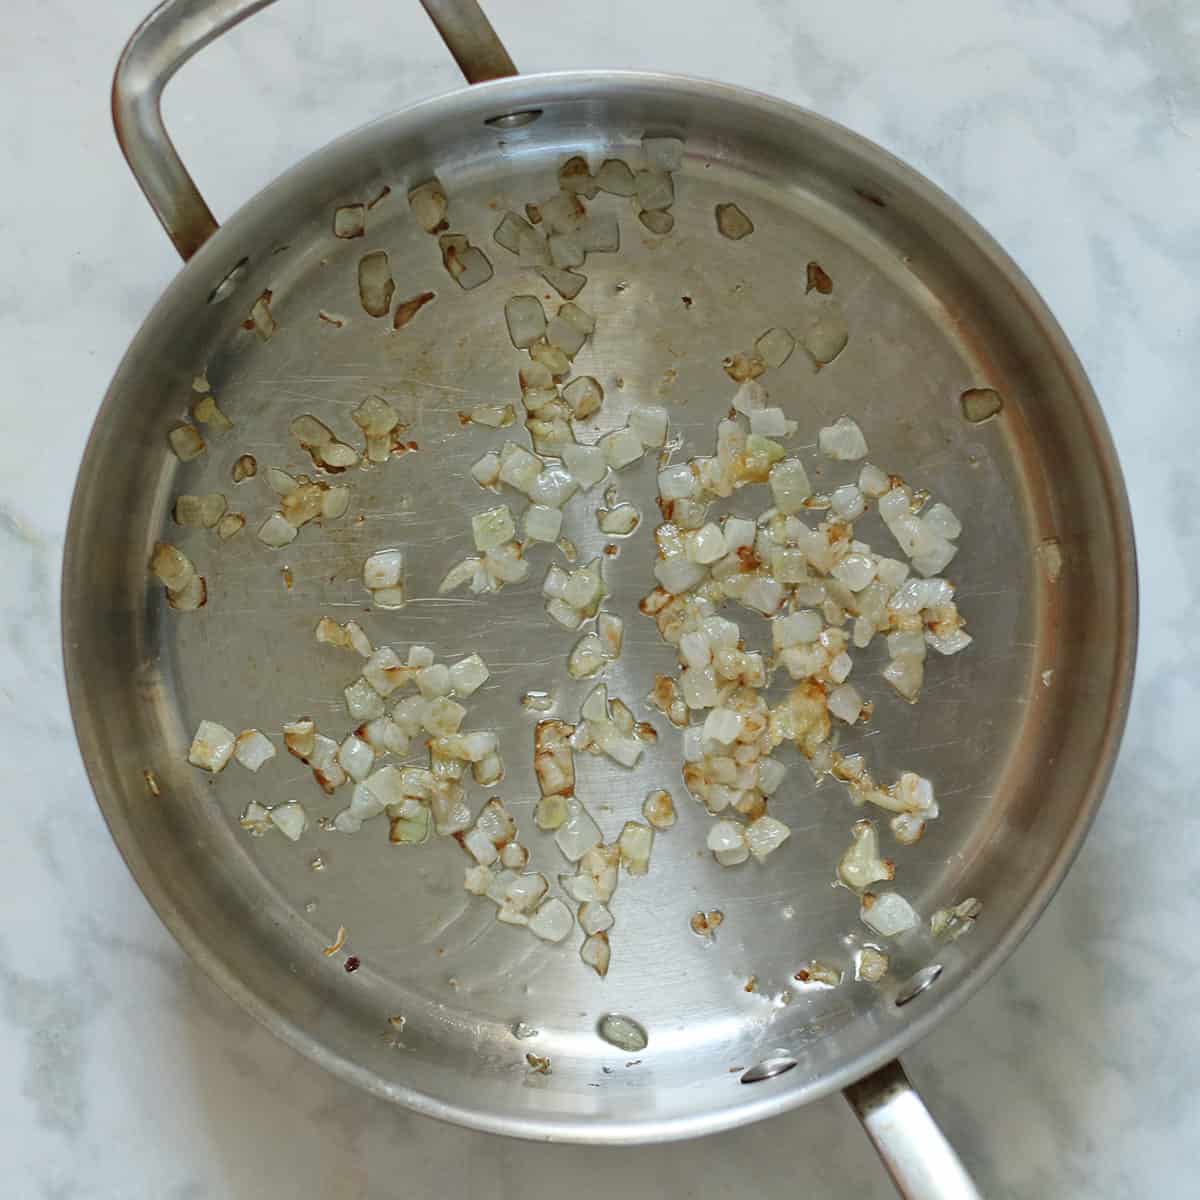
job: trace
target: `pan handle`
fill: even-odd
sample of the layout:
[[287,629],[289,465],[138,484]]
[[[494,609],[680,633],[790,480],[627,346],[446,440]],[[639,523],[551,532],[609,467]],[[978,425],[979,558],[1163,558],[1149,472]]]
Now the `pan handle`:
[[843,1094],[859,1119],[883,1161],[900,1195],[907,1200],[981,1200],[981,1196],[956,1153],[911,1083],[898,1060],[893,1060],[863,1079],[845,1089]]
[[[164,0],[133,33],[118,62],[112,88],[112,114],[118,142],[138,183],[183,260],[187,262],[218,228],[217,222],[175,149],[162,121],[161,98],[165,86],[183,64],[212,41],[248,17],[268,6],[274,0]],[[423,5],[469,83],[518,74],[517,70],[476,0],[422,0]]]

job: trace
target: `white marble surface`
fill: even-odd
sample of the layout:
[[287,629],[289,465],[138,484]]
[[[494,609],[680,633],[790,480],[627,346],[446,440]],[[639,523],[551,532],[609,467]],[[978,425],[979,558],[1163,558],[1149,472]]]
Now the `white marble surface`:
[[[733,19],[719,0],[620,0],[563,16],[521,0],[493,0],[492,17],[524,69],[612,66],[676,69],[775,92],[850,125],[907,159],[962,201],[1012,252],[1054,308],[1093,376],[1125,466],[1140,541],[1144,614],[1138,690],[1126,745],[1109,799],[1074,871],[1035,933],[987,988],[909,1056],[910,1071],[991,1197],[1194,1196],[1193,1155],[1200,1129],[1200,1025],[1194,1017],[1197,834],[1192,719],[1200,702],[1200,643],[1194,630],[1200,526],[1193,515],[1200,367],[1200,242],[1194,217],[1200,172],[1200,12],[1186,0],[979,0],[972,3],[801,5],[758,0]],[[333,1080],[258,1029],[190,966],[139,895],[107,835],[72,748],[48,771],[32,772],[17,759],[41,736],[72,746],[58,652],[56,578],[72,479],[95,408],[121,352],[178,264],[119,157],[108,122],[110,67],[148,0],[49,1],[26,8],[0,41],[0,349],[5,393],[0,404],[0,631],[0,747],[6,801],[0,898],[0,1192],[9,1197],[355,1197],[393,1195],[547,1196],[554,1166],[579,1165],[583,1194],[681,1197],[732,1194],[888,1197],[889,1185],[843,1102],[835,1098],[774,1122],[695,1145],[620,1153],[507,1144],[395,1112]],[[204,54],[170,88],[167,119],[216,212],[224,214],[299,156],[365,119],[458,83],[453,66],[412,0],[286,0]]]

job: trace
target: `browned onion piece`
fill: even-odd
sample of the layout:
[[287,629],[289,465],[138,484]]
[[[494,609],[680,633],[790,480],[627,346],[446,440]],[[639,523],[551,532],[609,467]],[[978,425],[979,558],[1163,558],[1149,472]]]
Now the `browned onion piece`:
[[257,472],[257,462],[255,456],[248,454],[243,454],[235,462],[231,472],[233,481],[239,483],[248,478],[254,477]]
[[398,330],[408,324],[425,305],[435,299],[435,293],[426,291],[400,303],[397,307],[394,318],[393,327]]
[[833,289],[833,281],[817,261],[811,261],[807,264],[806,273],[806,294],[814,290],[822,294],[830,294]]
[[582,194],[590,199],[596,195],[597,185],[591,176],[587,160],[577,154],[568,159],[560,168],[558,176],[559,186],[562,191],[573,194]]

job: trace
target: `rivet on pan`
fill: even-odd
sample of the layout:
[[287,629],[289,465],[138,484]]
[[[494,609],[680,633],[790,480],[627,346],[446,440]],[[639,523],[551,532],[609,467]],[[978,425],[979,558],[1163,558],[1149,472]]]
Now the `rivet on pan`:
[[531,124],[542,116],[543,110],[539,109],[531,109],[499,115],[486,119],[484,123],[490,127],[502,129],[514,129],[523,127]]
[[741,1084],[750,1084],[770,1079],[783,1074],[795,1068],[798,1064],[797,1060],[785,1057],[773,1057],[765,1060],[749,1068],[741,1075],[740,1080]]
[[247,274],[249,262],[248,258],[242,258],[217,285],[207,298],[207,303],[218,303],[228,298],[234,291]]
[[897,1007],[904,1006],[931,986],[942,974],[943,968],[941,964],[931,964],[915,972],[902,987],[896,997],[894,1002]]

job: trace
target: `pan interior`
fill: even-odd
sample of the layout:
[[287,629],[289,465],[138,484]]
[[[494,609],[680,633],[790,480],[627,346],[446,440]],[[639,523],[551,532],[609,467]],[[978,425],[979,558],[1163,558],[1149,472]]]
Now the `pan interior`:
[[[383,1094],[490,1129],[592,1140],[677,1136],[729,1125],[827,1091],[916,1034],[988,965],[1042,898],[1085,819],[1108,753],[1113,691],[1121,689],[1128,562],[1104,461],[1108,451],[1081,374],[1026,283],[937,191],[859,139],[794,109],[711,86],[639,77],[519,79],[431,103],[348,136],[256,197],[187,267],[145,325],[107,396],[81,475],[64,578],[68,672],[82,745],[109,821],[140,882],[181,939],[226,986],[302,1049]],[[572,502],[563,528],[585,560],[620,542],[605,568],[612,610],[626,619],[626,647],[607,684],[662,735],[632,772],[578,754],[579,793],[611,840],[654,786],[672,790],[680,821],[656,839],[649,877],[621,880],[614,902],[612,971],[602,982],[577,959],[578,936],[555,948],[493,920],[493,906],[462,891],[463,852],[449,839],[412,849],[391,847],[380,821],[353,838],[312,830],[298,842],[249,838],[236,822],[249,800],[301,800],[314,819],[345,806],[348,789],[326,800],[302,765],[283,754],[254,776],[234,764],[214,778],[185,765],[189,736],[201,718],[278,735],[282,722],[307,714],[335,738],[350,729],[340,691],[358,675],[358,658],[313,642],[318,617],[358,618],[376,644],[429,644],[442,659],[479,651],[493,676],[469,703],[471,727],[498,730],[508,772],[498,788],[470,790],[476,808],[493,791],[512,808],[535,867],[554,880],[565,864],[533,823],[532,727],[521,694],[553,689],[557,714],[572,721],[591,683],[571,683],[563,668],[576,637],[543,616],[539,581],[557,552],[533,550],[530,580],[486,598],[436,593],[447,567],[470,553],[470,514],[500,502],[466,475],[476,457],[525,431],[464,427],[458,413],[476,402],[521,403],[501,307],[516,292],[559,298],[490,238],[502,214],[554,193],[556,167],[569,152],[638,161],[643,132],[685,137],[671,236],[651,236],[629,201],[602,195],[595,207],[620,214],[621,252],[589,256],[580,301],[598,325],[574,366],[606,389],[600,429],[619,426],[632,402],[666,404],[685,456],[708,452],[734,390],[720,363],[772,326],[797,327],[817,305],[840,304],[851,331],[847,350],[817,374],[801,350],[763,381],[801,428],[794,441],[819,491],[858,473],[816,454],[816,430],[846,412],[864,428],[872,461],[950,504],[966,526],[951,574],[975,643],[965,654],[930,662],[921,702],[908,706],[882,681],[883,639],[855,655],[854,682],[877,705],[871,723],[840,735],[886,781],[905,768],[933,778],[943,814],[917,847],[884,846],[897,863],[896,886],[923,915],[972,894],[986,906],[977,929],[949,948],[918,932],[891,945],[893,974],[879,987],[853,982],[853,952],[869,941],[854,895],[832,882],[857,811],[838,782],[817,783],[795,753],[772,811],[792,827],[791,841],[765,864],[722,870],[702,848],[710,819],[681,786],[677,733],[644,703],[656,673],[672,669],[673,655],[635,605],[651,584],[654,461],[627,468],[615,482],[645,519],[630,539],[605,538],[595,524],[603,486]],[[348,516],[272,552],[253,533],[275,505],[264,469],[311,470],[287,424],[310,412],[359,445],[351,411],[371,393],[399,407],[418,449],[370,471],[351,471]],[[436,172],[450,197],[450,225],[488,253],[496,277],[473,292],[460,291],[408,211],[406,190]],[[365,315],[356,296],[357,260],[386,249],[400,300],[428,290],[437,297],[403,330]],[[159,539],[179,544],[208,580],[207,608],[173,614],[144,571],[150,548]],[[202,372],[235,427],[184,466],[167,450],[166,431],[186,414]],[[411,601],[397,613],[371,611],[359,577],[366,554],[402,546]],[[173,497],[219,490],[249,524],[233,541],[172,525]],[[625,1054],[596,1036],[597,1019],[610,1011],[631,1015],[650,1032],[646,1051]],[[970,387],[995,387],[1005,408],[983,425],[963,420],[959,396]],[[333,237],[333,208],[375,198],[362,239]],[[737,243],[718,236],[713,208],[731,201],[753,218],[754,234]],[[794,976],[812,958],[848,971],[841,988],[804,987]],[[266,343],[241,326],[265,287],[279,331]],[[1035,549],[1048,536],[1060,540],[1066,570],[1049,583]],[[711,942],[689,932],[690,914],[718,908],[726,919]],[[739,492],[727,510],[753,515],[768,504],[764,487]],[[906,980],[935,962],[941,977],[899,1007]],[[859,537],[892,554],[890,537],[874,515],[859,522]],[[804,294],[810,260],[834,280],[833,295]],[[732,613],[759,648],[770,644],[765,623],[742,609]],[[257,457],[259,477],[234,486],[230,467],[245,452]],[[535,106],[542,115],[513,130],[484,121]],[[525,1053],[551,1058],[551,1075],[529,1074]],[[322,955],[342,925],[346,951]],[[214,288],[244,258],[239,275],[212,300]],[[143,770],[155,771],[162,795],[147,793]]]

